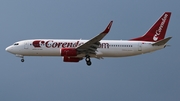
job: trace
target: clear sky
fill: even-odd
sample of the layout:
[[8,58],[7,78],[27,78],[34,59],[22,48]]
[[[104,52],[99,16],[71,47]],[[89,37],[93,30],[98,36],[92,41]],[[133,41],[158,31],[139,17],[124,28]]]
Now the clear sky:
[[[180,101],[180,50],[179,46],[180,30],[180,0],[108,0],[0,0],[0,46],[1,44],[0,51],[0,101]],[[111,31],[104,39],[130,39],[144,34],[152,25],[165,11],[170,11],[172,14],[166,36],[170,36],[174,37],[167,43],[172,46],[152,53],[132,57],[120,58],[106,58],[102,60],[92,59],[93,64],[89,68],[86,64],[84,60],[78,63],[64,63],[61,57],[25,57],[25,62],[21,63],[19,58],[5,51],[5,48],[17,41],[25,39],[43,38],[70,39],[89,39],[100,33],[112,19],[114,22]]]

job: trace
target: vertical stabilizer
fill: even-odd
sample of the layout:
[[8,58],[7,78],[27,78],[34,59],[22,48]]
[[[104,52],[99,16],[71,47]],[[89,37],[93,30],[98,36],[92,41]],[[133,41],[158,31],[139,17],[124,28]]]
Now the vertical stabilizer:
[[136,38],[131,39],[131,40],[144,41],[150,41],[154,42],[164,39],[168,25],[170,19],[171,13],[172,12],[165,12],[157,21],[143,36]]

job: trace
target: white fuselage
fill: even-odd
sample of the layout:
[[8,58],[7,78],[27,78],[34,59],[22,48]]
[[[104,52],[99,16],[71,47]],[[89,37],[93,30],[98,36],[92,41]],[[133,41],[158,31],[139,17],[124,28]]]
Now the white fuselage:
[[[34,39],[32,40],[25,40],[17,42],[14,44],[6,48],[6,50],[16,55],[17,56],[61,56],[61,49],[64,48],[75,48],[83,44],[89,40],[69,40],[43,39]],[[90,54],[88,54],[92,57],[123,57],[137,55],[147,53],[158,50],[164,48],[165,45],[159,46],[155,46],[151,45],[155,42],[139,41],[113,40],[102,40],[101,39],[99,48],[97,48],[96,55]],[[82,57],[82,55],[86,55],[85,54],[81,54],[81,56],[78,55],[75,57]],[[38,42],[33,42],[36,40]]]
[[111,28],[113,21],[111,21],[105,29],[105,30],[100,33],[91,39],[89,40],[75,40],[47,39],[39,39],[25,40],[17,42],[10,46],[6,48],[6,52],[7,51],[17,56],[22,58],[20,62],[24,62],[24,56],[62,56],[64,62],[79,62],[79,61],[84,59],[85,58],[86,63],[89,67],[92,63],[91,62],[91,57],[97,58],[100,59],[104,57],[122,57],[138,55],[155,51],[163,48],[167,45],[166,44],[172,37],[165,38],[166,30],[170,19],[171,13],[172,12],[165,12],[148,31],[142,36],[128,40],[102,40],[109,32]]

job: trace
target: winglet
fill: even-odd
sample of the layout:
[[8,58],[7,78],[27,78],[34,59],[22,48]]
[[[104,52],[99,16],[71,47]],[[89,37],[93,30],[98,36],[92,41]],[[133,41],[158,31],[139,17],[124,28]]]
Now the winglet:
[[111,21],[106,28],[102,33],[106,34],[110,31],[113,21]]

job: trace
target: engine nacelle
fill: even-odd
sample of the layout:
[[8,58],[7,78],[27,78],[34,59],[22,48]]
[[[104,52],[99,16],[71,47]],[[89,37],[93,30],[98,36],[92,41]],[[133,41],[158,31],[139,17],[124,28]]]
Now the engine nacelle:
[[77,50],[74,48],[62,48],[61,51],[61,56],[77,56]]
[[66,62],[80,62],[78,61],[82,60],[82,58],[72,57],[64,56],[64,57],[63,61]]

